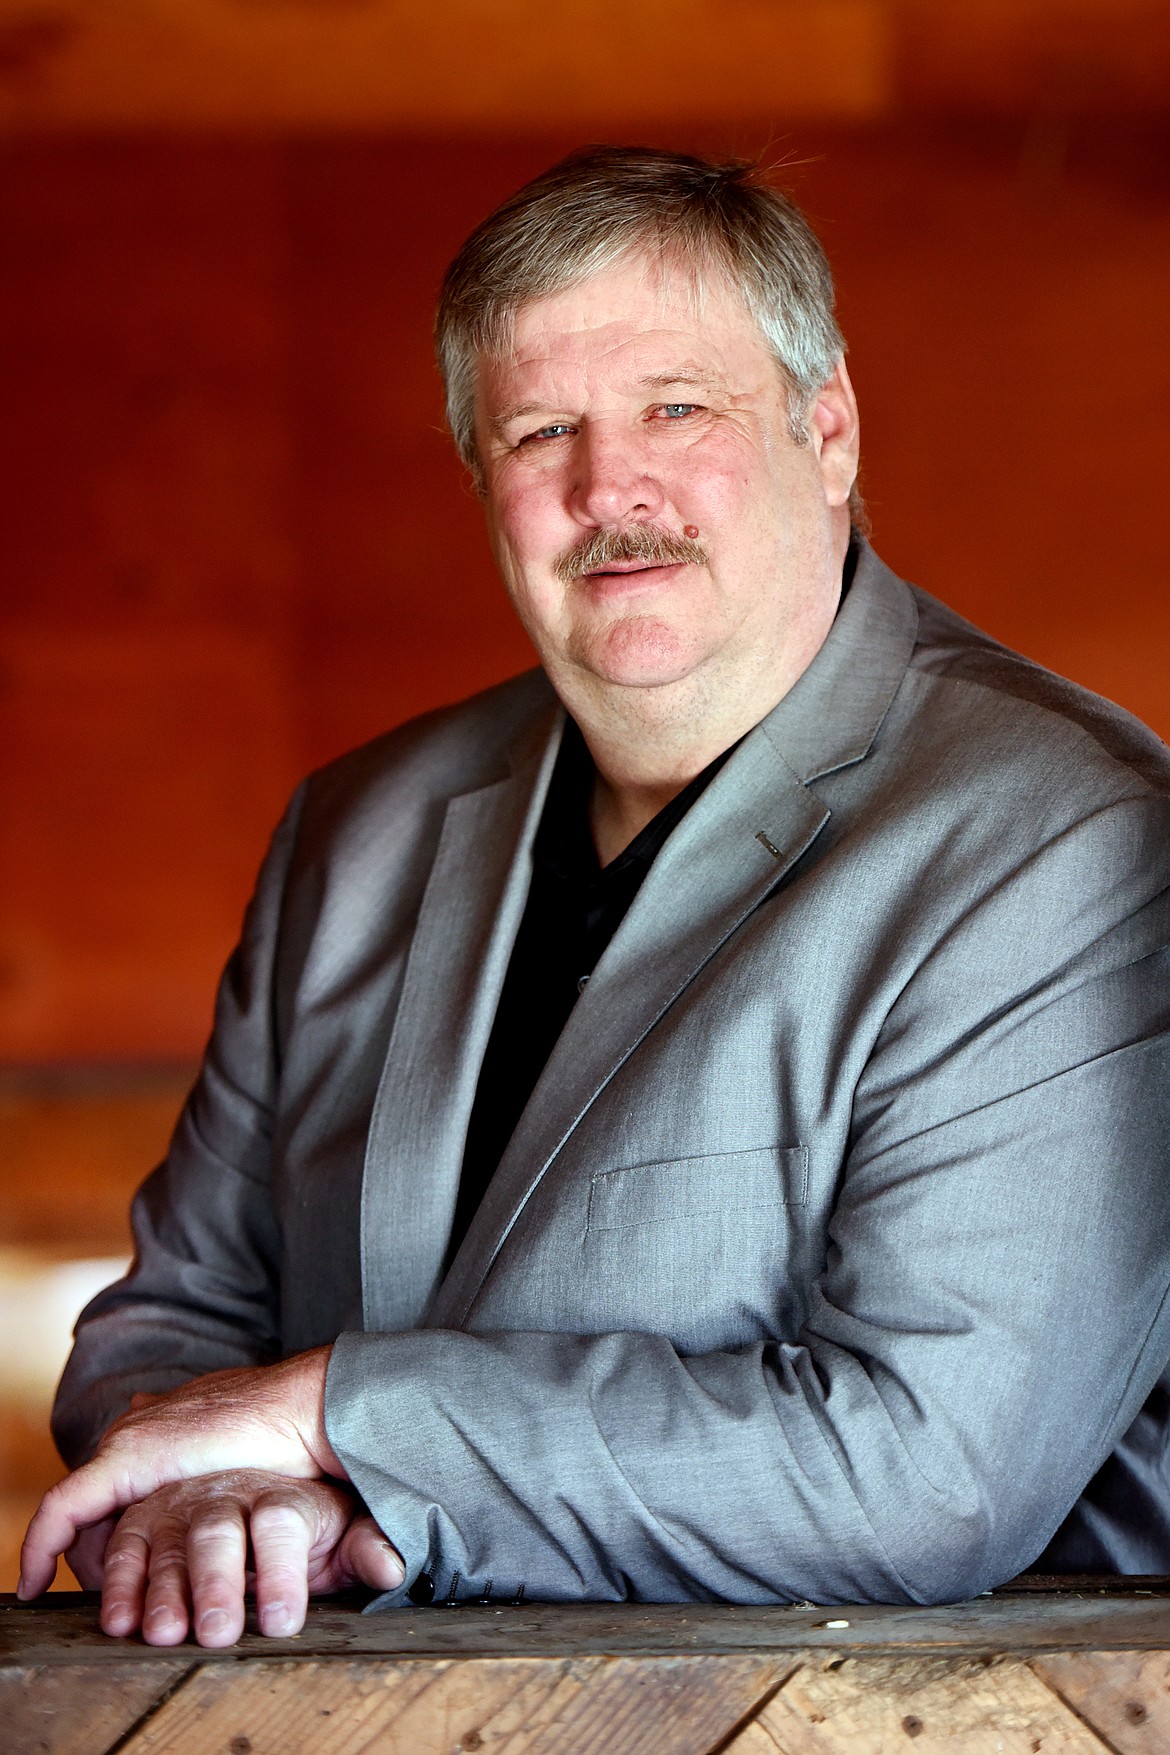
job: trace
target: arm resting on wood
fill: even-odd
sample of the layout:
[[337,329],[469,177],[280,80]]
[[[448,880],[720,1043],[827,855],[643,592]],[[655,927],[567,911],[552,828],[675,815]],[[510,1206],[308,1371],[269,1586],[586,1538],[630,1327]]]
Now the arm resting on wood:
[[1164,1198],[1170,1112],[1170,926],[1166,874],[1170,828],[1160,801],[1126,800],[1046,846],[946,934],[893,1006],[856,1091],[854,1133],[821,1271],[800,1333],[742,1351],[685,1357],[655,1334],[454,1333],[346,1334],[335,1344],[326,1388],[326,1425],[333,1447],[414,1577],[428,1571],[439,1595],[493,1590],[545,1598],[954,1601],[1000,1582],[1032,1561],[1140,1407],[1170,1352],[1170,1211]]

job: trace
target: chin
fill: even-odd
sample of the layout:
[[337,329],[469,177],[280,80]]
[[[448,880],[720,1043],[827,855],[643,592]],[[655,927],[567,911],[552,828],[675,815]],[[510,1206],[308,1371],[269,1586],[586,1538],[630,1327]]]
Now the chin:
[[680,681],[694,669],[697,657],[693,641],[667,622],[649,616],[625,619],[581,643],[578,661],[604,682],[629,687],[654,687]]

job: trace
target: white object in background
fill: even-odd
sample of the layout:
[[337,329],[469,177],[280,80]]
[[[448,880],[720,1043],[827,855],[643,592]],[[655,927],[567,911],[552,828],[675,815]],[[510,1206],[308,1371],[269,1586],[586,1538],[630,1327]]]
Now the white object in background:
[[18,1249],[0,1249],[0,1401],[29,1401],[44,1407],[51,1397],[71,1346],[72,1330],[80,1311],[99,1290],[124,1275],[129,1264],[125,1258],[61,1260]]

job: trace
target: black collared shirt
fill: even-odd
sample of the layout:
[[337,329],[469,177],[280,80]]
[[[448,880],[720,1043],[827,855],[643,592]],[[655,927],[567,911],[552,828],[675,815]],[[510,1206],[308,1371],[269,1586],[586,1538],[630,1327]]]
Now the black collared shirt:
[[457,1250],[540,1075],[578,997],[621,922],[661,847],[731,753],[726,750],[660,811],[616,859],[601,868],[590,829],[590,799],[596,770],[576,722],[568,719],[533,847],[533,870],[524,914],[517,934],[480,1073],[469,1124],[448,1258]]
[[[569,719],[534,842],[532,879],[479,1077],[468,1129],[447,1261],[456,1253],[541,1073],[579,995],[625,915],[658,852],[736,746],[722,753],[657,815],[616,859],[602,869],[593,843],[589,817],[595,769],[580,729]],[[857,543],[851,541],[844,565],[841,602],[849,592],[858,556]]]

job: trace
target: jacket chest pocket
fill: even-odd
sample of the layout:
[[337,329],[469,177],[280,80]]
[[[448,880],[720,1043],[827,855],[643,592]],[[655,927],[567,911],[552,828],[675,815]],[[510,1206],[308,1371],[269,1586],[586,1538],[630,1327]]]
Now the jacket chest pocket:
[[801,1146],[790,1148],[767,1147],[650,1163],[595,1174],[591,1181],[586,1228],[587,1234],[663,1224],[723,1218],[730,1212],[740,1215],[805,1204],[808,1178],[808,1149]]
[[668,1334],[679,1348],[690,1351],[737,1345],[781,1332],[789,1324],[790,1257],[806,1192],[808,1176],[808,1148],[768,1147],[643,1164],[594,1174],[590,1184],[583,1249],[588,1299],[609,1314],[605,1327],[628,1327]]

